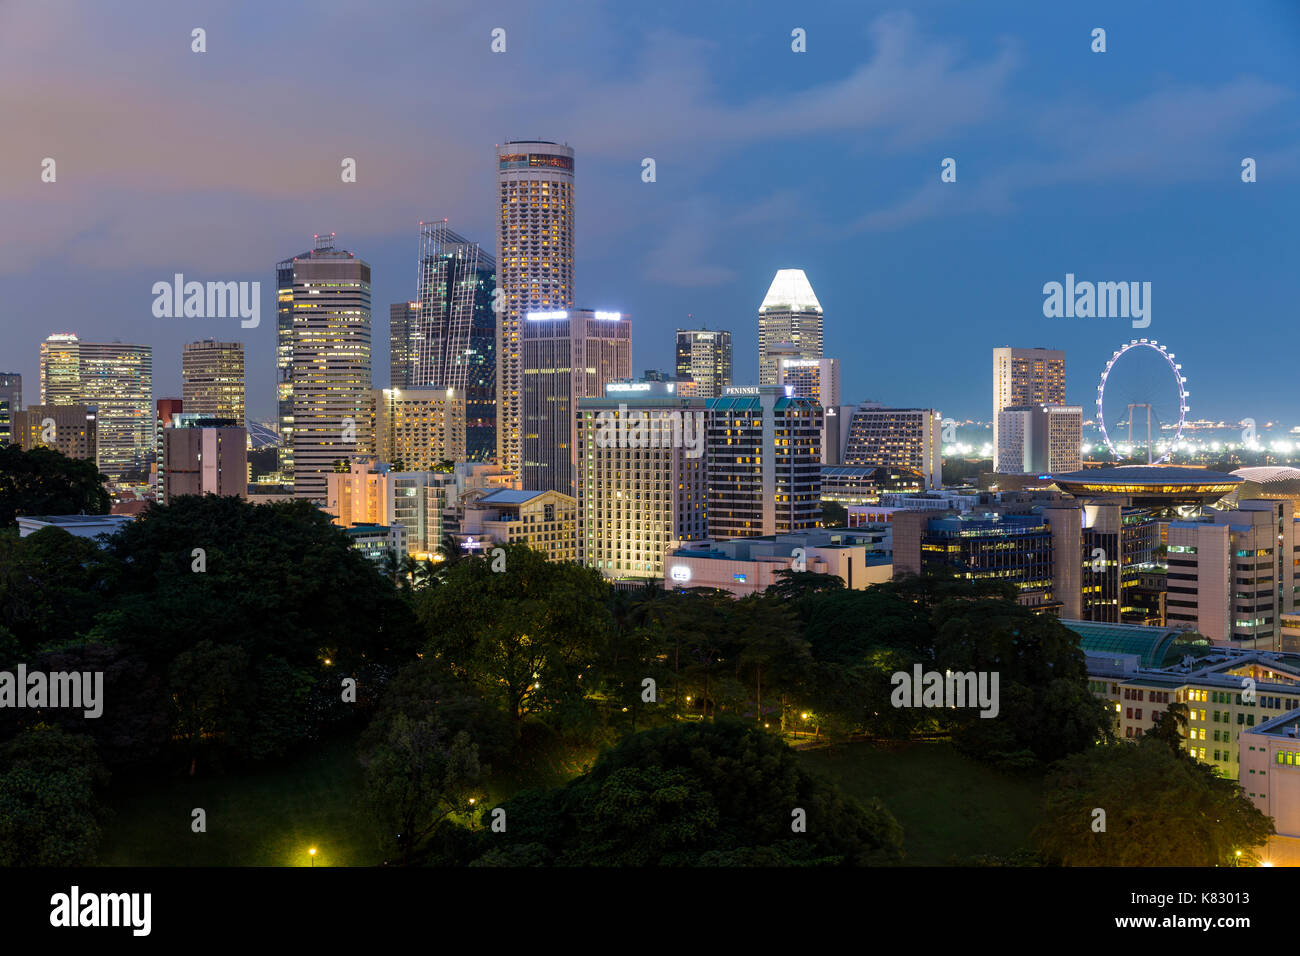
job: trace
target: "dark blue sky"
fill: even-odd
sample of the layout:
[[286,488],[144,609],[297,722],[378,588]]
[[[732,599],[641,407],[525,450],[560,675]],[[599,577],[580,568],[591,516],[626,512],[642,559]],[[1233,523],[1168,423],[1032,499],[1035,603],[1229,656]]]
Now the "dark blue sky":
[[[1043,345],[1066,349],[1070,399],[1090,407],[1102,365],[1119,344],[1141,335],[1169,344],[1185,367],[1193,417],[1300,420],[1293,361],[1300,327],[1295,288],[1300,204],[1300,4],[1262,0],[1248,4],[1092,2],[602,3],[186,3],[134,0],[126,17],[112,5],[9,0],[0,9],[0,369],[23,372],[27,402],[38,400],[37,345],[52,330],[154,345],[156,395],[180,394],[180,344],[209,335],[247,342],[250,415],[273,414],[274,262],[309,247],[312,232],[329,231],[373,265],[375,384],[387,385],[387,306],[415,291],[418,220],[448,216],[454,229],[495,251],[493,144],[529,136],[568,142],[577,150],[577,305],[622,310],[633,316],[636,368],[670,366],[673,328],[689,321],[733,330],[737,381],[757,380],[756,310],[777,268],[804,268],[826,311],[826,353],[844,361],[844,399],[937,407],[955,418],[989,418],[993,345]],[[262,280],[262,326],[243,331],[236,320],[154,319],[150,287],[178,272],[197,280]],[[1083,280],[1152,282],[1152,325],[1138,332],[1122,319],[1044,319],[1042,286],[1070,272]],[[340,182],[341,158],[357,159],[358,183]],[[957,183],[939,183],[942,158],[957,159]],[[191,28],[207,29],[207,53],[190,52]],[[57,160],[58,182],[39,182],[41,159]],[[1258,183],[1240,182],[1245,156],[1258,160]],[[1090,52],[1092,28],[1107,30],[1107,53]],[[506,29],[507,52],[490,52],[492,28]],[[641,182],[642,158],[656,159],[657,183]],[[807,53],[791,52],[793,28],[807,30]]]

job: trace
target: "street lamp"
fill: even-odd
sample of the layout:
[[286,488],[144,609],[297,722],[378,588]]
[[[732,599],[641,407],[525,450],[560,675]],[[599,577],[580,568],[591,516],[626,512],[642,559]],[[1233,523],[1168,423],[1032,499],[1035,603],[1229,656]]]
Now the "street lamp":
[[308,852],[311,858],[311,867],[314,868],[314,861],[317,850],[315,847],[311,847]]

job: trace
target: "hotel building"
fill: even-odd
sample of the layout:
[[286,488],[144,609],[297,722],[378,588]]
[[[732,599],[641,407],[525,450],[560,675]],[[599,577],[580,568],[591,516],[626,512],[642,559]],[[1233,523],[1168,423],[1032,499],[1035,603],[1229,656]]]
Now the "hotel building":
[[676,374],[679,379],[689,376],[698,384],[698,397],[713,398],[721,394],[723,388],[732,385],[732,349],[731,332],[723,330],[689,330],[677,329],[676,334]]
[[994,473],[1004,473],[1015,465],[1009,462],[1006,468],[1000,458],[1000,431],[999,414],[1004,408],[1052,405],[1066,405],[1065,386],[1065,352],[1038,348],[1022,348],[1002,347],[993,349],[993,427]]
[[773,386],[730,387],[718,398],[707,400],[707,435],[708,527],[711,538],[739,538],[814,530],[821,515],[820,489],[822,410],[815,401],[787,395],[785,387]]
[[941,451],[942,419],[938,410],[885,408],[875,403],[863,403],[853,411],[843,463],[854,466],[883,466],[908,469],[920,473],[924,478],[927,490],[942,488],[942,462]]
[[566,310],[574,304],[574,151],[568,146],[545,141],[511,141],[496,147],[499,211],[497,241],[498,287],[501,291],[496,337],[497,463],[517,474],[522,473],[524,454],[524,369],[522,353],[525,317],[529,312]]
[[676,541],[703,540],[708,535],[706,475],[704,453],[706,400],[676,397],[669,382],[607,384],[605,398],[582,398],[578,403],[576,428],[578,467],[578,560],[611,579],[662,578],[664,555]]

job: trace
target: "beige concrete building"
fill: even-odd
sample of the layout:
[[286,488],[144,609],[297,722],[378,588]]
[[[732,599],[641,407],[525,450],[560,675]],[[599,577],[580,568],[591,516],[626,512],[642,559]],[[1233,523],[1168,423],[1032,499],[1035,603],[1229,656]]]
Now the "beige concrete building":
[[172,425],[163,429],[163,461],[160,470],[161,478],[160,499],[164,504],[178,496],[213,494],[221,496],[245,496],[248,484],[247,432],[244,427],[228,419],[211,419],[185,413],[172,415]]
[[781,572],[793,570],[838,576],[849,589],[860,590],[892,579],[890,529],[882,525],[870,528],[846,529],[820,529],[805,533],[682,544],[669,553],[664,562],[663,585],[666,589],[718,588],[739,597],[760,592],[782,580]]
[[994,473],[1005,473],[1012,469],[1001,461],[999,450],[1001,446],[999,412],[1006,408],[1066,404],[1065,352],[1040,348],[1023,348],[1001,347],[993,349],[993,394],[992,413],[993,427]]
[[614,397],[581,399],[578,403],[576,430],[578,466],[577,497],[579,509],[579,560],[611,579],[662,578],[664,555],[675,541],[704,539],[707,535],[707,482],[704,454],[706,400],[674,397],[661,387],[660,394],[636,399],[616,390]]
[[453,389],[376,389],[371,391],[369,407],[373,409],[373,446],[366,451],[404,471],[436,470],[443,462],[457,462],[466,460],[466,407],[464,396]]
[[51,447],[71,458],[96,460],[96,415],[86,405],[33,405],[13,415],[13,441],[26,451],[39,446]]
[[458,534],[463,549],[472,553],[482,553],[497,545],[519,543],[544,554],[551,561],[577,561],[577,503],[575,498],[555,491],[501,489],[463,498],[463,516]]

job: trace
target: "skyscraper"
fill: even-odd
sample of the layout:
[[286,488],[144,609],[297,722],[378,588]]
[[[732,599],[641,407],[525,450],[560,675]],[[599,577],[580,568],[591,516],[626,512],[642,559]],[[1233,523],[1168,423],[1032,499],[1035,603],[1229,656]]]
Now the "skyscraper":
[[182,351],[183,407],[185,412],[205,417],[231,419],[242,424],[245,420],[245,364],[243,343],[208,340],[185,344]]
[[100,471],[114,481],[145,480],[155,456],[155,416],[152,392],[152,347],[145,345],[82,342],[73,333],[56,333],[41,344],[42,405],[84,405],[95,409],[97,462]]
[[822,358],[823,338],[823,315],[822,308],[803,270],[784,269],[777,272],[759,309],[759,385],[776,385],[778,377],[777,359],[772,353],[776,346],[788,344],[793,348],[786,351],[787,357],[813,359]]
[[74,404],[79,401],[80,383],[79,341],[75,333],[53,333],[40,346],[40,403],[44,405],[55,405]]
[[707,401],[707,499],[709,536],[715,538],[738,538],[791,533],[816,528],[821,511],[820,492],[822,411],[815,401],[786,395],[784,387],[774,386],[731,387],[721,396]]
[[402,302],[390,304],[390,388],[414,388],[414,358],[415,352],[413,339],[415,319],[418,312],[419,302]]
[[690,330],[676,329],[676,374],[679,378],[690,376],[697,384],[697,394],[704,399],[720,396],[723,388],[732,384],[731,332],[723,330]]
[[415,314],[411,324],[412,388],[450,390],[452,397],[464,400],[466,419],[464,447],[454,449],[453,460],[485,461],[496,453],[496,317],[492,307],[496,278],[495,260],[474,243],[450,230],[445,220],[421,224],[420,259]]
[[11,413],[22,410],[22,379],[20,373],[12,373],[0,372],[0,400],[8,403]]
[[1000,436],[999,414],[1004,408],[1050,405],[1065,405],[1065,352],[1040,348],[1024,348],[1000,347],[993,350],[993,470],[1000,473],[1004,470],[999,460]]
[[1044,405],[1040,406],[1010,406],[998,412],[999,447],[997,451],[1000,474],[1050,474],[1071,472],[1081,470],[1082,410],[1080,406]]
[[631,322],[619,313],[570,310],[529,313],[522,334],[523,397],[523,485],[530,490],[552,490],[573,496],[575,476],[574,415],[578,398],[601,397],[606,383],[631,377]]
[[499,202],[498,237],[498,259],[497,389],[497,462],[512,473],[521,474],[523,455],[523,376],[521,353],[524,317],[528,312],[565,310],[574,303],[574,158],[573,148],[545,141],[513,141],[496,147]]
[[333,470],[335,462],[346,459],[373,443],[368,431],[371,378],[371,340],[370,265],[352,253],[334,248],[334,234],[317,236],[313,250],[277,264],[279,391],[282,439],[286,444],[296,497],[324,501],[326,493],[325,475]]

